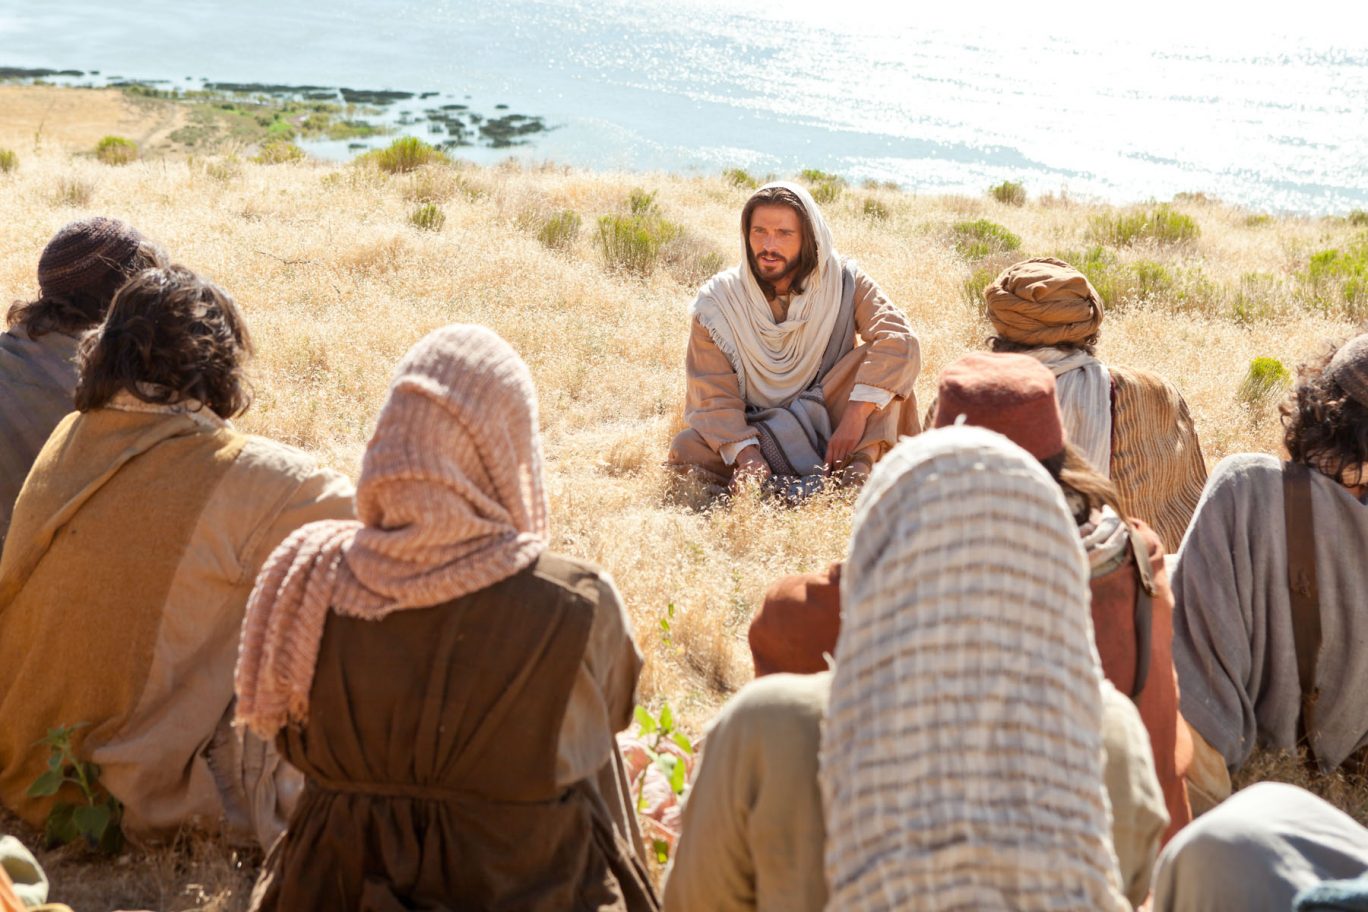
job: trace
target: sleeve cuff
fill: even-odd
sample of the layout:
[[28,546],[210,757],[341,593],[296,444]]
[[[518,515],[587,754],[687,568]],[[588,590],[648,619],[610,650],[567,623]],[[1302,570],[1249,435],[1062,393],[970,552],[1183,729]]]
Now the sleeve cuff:
[[887,406],[893,399],[893,393],[867,384],[857,383],[853,388],[849,398],[852,401],[869,402],[875,404],[877,408],[881,409]]
[[757,437],[750,437],[742,440],[726,444],[721,447],[718,452],[726,465],[733,465],[740,451],[744,449],[748,446],[754,445],[758,446],[759,441]]

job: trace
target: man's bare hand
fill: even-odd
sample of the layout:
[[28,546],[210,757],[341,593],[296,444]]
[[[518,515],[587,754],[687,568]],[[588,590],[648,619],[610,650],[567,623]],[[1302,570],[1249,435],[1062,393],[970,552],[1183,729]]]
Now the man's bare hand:
[[736,491],[749,484],[760,484],[769,479],[772,473],[770,468],[757,446],[753,445],[744,448],[736,456],[736,467],[731,484],[731,490]]
[[825,457],[829,472],[837,471],[852,456],[864,435],[869,418],[877,408],[873,402],[852,401],[848,405],[842,418],[829,443]]

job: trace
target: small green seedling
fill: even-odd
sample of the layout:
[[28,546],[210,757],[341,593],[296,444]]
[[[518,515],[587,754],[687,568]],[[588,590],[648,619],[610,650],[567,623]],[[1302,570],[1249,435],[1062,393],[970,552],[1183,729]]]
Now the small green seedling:
[[[694,752],[692,743],[683,733],[676,730],[673,712],[666,702],[662,707],[658,716],[654,716],[644,707],[636,706],[635,717],[642,739],[648,742],[646,749],[652,761],[666,777],[673,792],[682,797],[687,789],[687,763],[675,754],[663,749],[667,742],[675,744],[686,756],[692,756]],[[657,838],[652,840],[652,847],[658,862],[664,865],[669,859],[669,847],[665,840]],[[638,811],[644,810],[644,799],[641,788],[641,781],[637,781]]]
[[60,800],[54,804],[46,822],[44,837],[49,847],[83,841],[91,848],[106,854],[114,854],[123,847],[123,837],[121,829],[122,805],[99,784],[99,765],[80,760],[74,754],[73,735],[88,723],[78,724],[53,728],[34,746],[46,746],[49,752],[46,770],[27,789],[28,798],[56,797],[66,786],[74,786],[79,793],[76,803]]

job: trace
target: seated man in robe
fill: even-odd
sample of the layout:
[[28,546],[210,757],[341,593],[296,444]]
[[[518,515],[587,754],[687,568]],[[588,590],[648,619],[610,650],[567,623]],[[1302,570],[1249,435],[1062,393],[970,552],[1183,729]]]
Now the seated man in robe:
[[68,223],[49,242],[40,255],[37,270],[39,294],[35,300],[16,302],[7,313],[8,330],[0,334],[0,547],[3,547],[14,503],[37,454],[58,422],[72,411],[72,395],[77,383],[75,356],[80,337],[103,319],[113,297],[129,276],[145,268],[165,265],[164,253],[132,227],[116,219],[94,217]]
[[1183,397],[1168,380],[1145,370],[1103,364],[1095,355],[1104,312],[1103,301],[1084,274],[1056,258],[1034,258],[1009,266],[985,290],[986,314],[996,332],[988,341],[993,352],[1020,352],[1038,359],[1056,375],[1057,392],[1069,441],[1117,488],[1122,516],[1138,518],[1151,526],[1169,552],[1178,549],[1207,475],[1195,427]]
[[774,476],[812,480],[839,470],[857,484],[899,437],[918,432],[913,386],[921,363],[918,342],[903,315],[868,276],[836,252],[830,230],[810,193],[796,184],[774,183],[761,188],[746,202],[741,219],[743,263],[708,280],[693,305],[687,356],[686,428],[673,439],[667,464],[710,485],[746,478],[764,481]]
[[245,605],[259,568],[274,547],[304,522],[352,516],[352,484],[297,449],[235,430],[229,420],[245,411],[250,401],[242,370],[251,348],[240,313],[229,295],[180,266],[139,272],[116,294],[103,323],[81,343],[74,411],[61,421],[38,456],[17,500],[0,570],[0,802],[31,824],[42,825],[56,801],[72,802],[75,787],[67,783],[55,795],[28,791],[47,766],[48,753],[38,742],[51,727],[81,725],[72,737],[76,758],[100,766],[99,786],[123,804],[123,832],[135,838],[156,838],[195,825],[268,844],[279,834],[303,780],[280,761],[274,745],[232,729],[233,675]]
[[[1174,657],[1180,683],[1182,712],[1195,730],[1198,765],[1217,774],[1203,786],[1218,801],[1231,788],[1225,772],[1241,768],[1256,746],[1289,750],[1302,744],[1322,770],[1334,770],[1359,752],[1356,766],[1368,752],[1368,654],[1362,649],[1368,589],[1368,405],[1368,333],[1352,339],[1319,364],[1306,368],[1282,410],[1289,463],[1267,454],[1235,454],[1221,461],[1213,471],[1177,560],[1172,582],[1175,597]],[[1214,752],[1216,763],[1201,762]]]

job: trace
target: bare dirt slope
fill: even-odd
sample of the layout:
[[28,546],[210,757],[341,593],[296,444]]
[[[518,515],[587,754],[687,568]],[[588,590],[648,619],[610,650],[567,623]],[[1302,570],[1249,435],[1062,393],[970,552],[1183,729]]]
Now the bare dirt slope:
[[168,135],[186,122],[187,112],[183,106],[157,99],[129,97],[118,89],[73,89],[50,86],[0,85],[0,145],[21,152],[32,152],[35,146],[75,152],[89,151],[105,135],[119,135],[135,141],[144,151],[165,142]]

